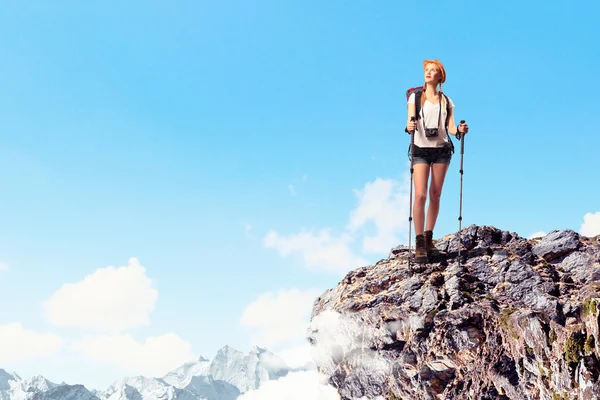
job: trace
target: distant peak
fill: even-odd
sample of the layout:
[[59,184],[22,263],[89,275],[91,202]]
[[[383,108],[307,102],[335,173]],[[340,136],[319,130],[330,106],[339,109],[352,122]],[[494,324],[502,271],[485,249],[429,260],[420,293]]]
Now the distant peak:
[[224,345],[220,350],[219,348],[218,353],[241,353],[240,351],[234,348],[229,345]]
[[251,353],[260,355],[261,354],[268,351],[267,349],[259,347],[260,346],[255,345],[251,348],[253,349],[249,352]]
[[44,376],[40,375],[34,375],[29,378],[30,381],[47,381],[47,380]]
[[22,379],[21,378],[18,374],[17,375],[14,371],[9,373],[9,372],[3,369],[0,369],[0,378],[4,378],[5,379],[18,381]]
[[0,391],[6,390],[10,390],[10,386],[9,381],[19,381],[20,377],[17,375],[13,373],[13,374],[8,373],[5,369],[0,369]]

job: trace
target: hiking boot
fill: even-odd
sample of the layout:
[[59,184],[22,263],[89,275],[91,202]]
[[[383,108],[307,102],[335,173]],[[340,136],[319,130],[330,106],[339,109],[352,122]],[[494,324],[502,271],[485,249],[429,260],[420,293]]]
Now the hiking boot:
[[425,245],[428,257],[433,258],[439,257],[440,255],[440,251],[433,244],[432,238],[434,233],[430,230],[426,230],[424,234],[425,238]]
[[427,263],[428,259],[427,250],[425,244],[425,238],[423,234],[418,234],[420,235],[416,235],[416,243],[415,256],[414,261],[417,263]]

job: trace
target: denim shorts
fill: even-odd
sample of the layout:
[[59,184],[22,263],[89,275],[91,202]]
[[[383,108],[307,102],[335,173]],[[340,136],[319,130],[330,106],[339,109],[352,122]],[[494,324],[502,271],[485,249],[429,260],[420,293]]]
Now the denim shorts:
[[422,148],[415,145],[413,149],[414,154],[413,158],[414,160],[414,164],[448,164],[449,166],[452,156],[451,151],[449,147],[431,148]]

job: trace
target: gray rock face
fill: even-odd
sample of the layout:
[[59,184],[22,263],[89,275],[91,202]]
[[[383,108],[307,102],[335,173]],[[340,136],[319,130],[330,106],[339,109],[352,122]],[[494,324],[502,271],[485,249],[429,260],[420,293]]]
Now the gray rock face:
[[[436,246],[447,253],[443,261],[409,270],[407,261],[408,249],[395,247],[387,260],[352,271],[334,288],[327,290],[314,304],[309,335],[319,370],[327,375],[344,400],[379,397],[385,399],[571,399],[600,400],[600,237],[585,238],[570,230],[554,231],[541,239],[527,240],[514,233],[487,226],[465,227],[458,235],[450,235],[438,241]],[[461,245],[461,262],[456,258]]]
[[540,243],[533,247],[532,251],[534,255],[542,257],[547,261],[553,260],[563,255],[576,251],[580,244],[579,239],[579,235],[575,232],[571,230],[559,231],[555,230],[544,237]]

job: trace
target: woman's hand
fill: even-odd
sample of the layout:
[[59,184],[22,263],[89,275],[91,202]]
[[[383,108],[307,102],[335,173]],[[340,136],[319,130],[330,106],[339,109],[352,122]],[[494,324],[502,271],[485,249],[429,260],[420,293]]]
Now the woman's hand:
[[416,121],[411,121],[410,118],[407,122],[406,129],[410,132],[412,132],[416,130]]
[[462,134],[467,134],[468,132],[468,123],[467,125],[465,121],[464,123],[460,123],[458,126],[458,132],[460,132]]

